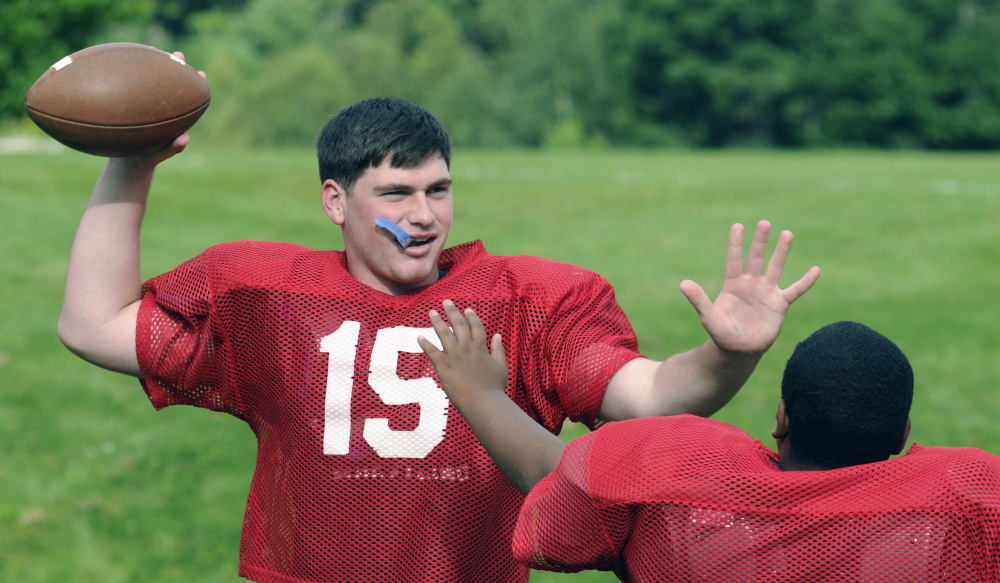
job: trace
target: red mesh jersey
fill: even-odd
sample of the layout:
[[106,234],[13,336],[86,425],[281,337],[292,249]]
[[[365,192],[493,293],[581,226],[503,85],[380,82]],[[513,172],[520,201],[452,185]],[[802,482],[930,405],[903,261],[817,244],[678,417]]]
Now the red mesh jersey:
[[556,470],[533,488],[522,508],[514,536],[514,556],[540,569],[575,572],[584,569],[614,570],[622,580],[637,582],[864,582],[1000,582],[1000,457],[972,448],[923,448],[915,444],[906,455],[883,462],[827,471],[783,472],[776,466],[777,455],[741,430],[720,422],[686,415],[610,423],[568,445]]
[[439,266],[448,273],[434,284],[394,297],[360,284],[347,273],[345,254],[278,243],[242,242],[215,246],[169,273],[148,281],[139,314],[137,349],[145,388],[156,408],[180,403],[224,411],[245,420],[259,438],[257,464],[249,495],[241,545],[240,575],[262,582],[380,581],[482,582],[527,580],[527,568],[513,560],[509,542],[522,497],[501,475],[437,383],[432,366],[415,341],[418,335],[437,340],[426,314],[447,299],[476,311],[490,335],[502,332],[510,369],[508,395],[544,426],[555,431],[567,416],[593,424],[608,379],[622,364],[637,356],[635,336],[605,279],[583,268],[530,257],[491,257],[478,241],[444,251]]

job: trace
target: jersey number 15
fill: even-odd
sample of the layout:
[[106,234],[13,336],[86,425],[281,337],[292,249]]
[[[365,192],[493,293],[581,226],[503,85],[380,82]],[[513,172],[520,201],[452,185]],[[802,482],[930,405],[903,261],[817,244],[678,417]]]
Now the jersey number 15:
[[[441,349],[440,341],[432,328],[399,327],[379,329],[371,353],[368,383],[386,405],[420,404],[420,412],[418,425],[412,430],[391,430],[387,418],[365,418],[363,437],[381,458],[423,458],[443,440],[447,421],[449,403],[445,393],[432,378],[400,379],[396,372],[400,352],[422,353],[416,339],[422,335]],[[321,339],[320,351],[329,355],[324,414],[324,433],[323,450],[325,455],[344,455],[349,454],[351,422],[351,401],[353,389],[353,379],[360,332],[360,322],[346,320],[337,330]]]

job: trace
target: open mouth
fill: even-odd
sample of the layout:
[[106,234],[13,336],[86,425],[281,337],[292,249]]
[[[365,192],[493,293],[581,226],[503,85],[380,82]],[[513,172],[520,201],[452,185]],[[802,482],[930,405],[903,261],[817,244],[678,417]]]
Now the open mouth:
[[420,238],[412,237],[403,229],[391,221],[383,217],[376,217],[375,222],[378,228],[382,229],[390,233],[395,239],[397,243],[401,248],[416,247],[427,245],[436,239],[436,236],[426,237]]
[[414,238],[411,241],[407,246],[410,247],[416,247],[426,245],[432,242],[436,237],[432,237],[430,238],[426,238],[422,239]]

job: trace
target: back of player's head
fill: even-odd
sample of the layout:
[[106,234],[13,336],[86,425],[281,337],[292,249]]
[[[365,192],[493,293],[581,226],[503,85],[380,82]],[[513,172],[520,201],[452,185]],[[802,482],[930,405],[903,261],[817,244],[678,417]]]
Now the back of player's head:
[[390,155],[390,166],[397,168],[413,168],[439,152],[450,167],[450,139],[440,122],[424,108],[405,101],[387,98],[375,98],[358,102],[340,111],[324,125],[317,141],[317,150],[321,182],[331,178],[349,192],[359,177],[370,167],[377,167]]
[[798,345],[786,366],[782,382],[782,396],[790,425],[789,434],[792,453],[798,461],[830,469],[886,460],[898,450],[908,418],[913,392],[913,373],[907,358],[892,341],[864,325],[852,322],[839,322],[820,329]]

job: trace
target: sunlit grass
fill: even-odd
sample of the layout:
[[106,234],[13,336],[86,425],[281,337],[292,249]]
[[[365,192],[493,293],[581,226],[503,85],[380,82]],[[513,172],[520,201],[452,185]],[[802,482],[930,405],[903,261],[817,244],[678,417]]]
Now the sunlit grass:
[[[1000,375],[1000,271],[1000,159],[997,155],[859,152],[680,151],[500,152],[458,151],[453,158],[457,211],[451,243],[482,238],[494,254],[528,253],[579,264],[604,274],[613,284],[648,356],[659,359],[701,343],[706,336],[676,285],[686,277],[700,282],[713,297],[720,287],[728,225],[768,219],[797,236],[782,284],[787,285],[816,263],[824,270],[818,285],[793,307],[783,333],[746,387],[717,417],[735,423],[769,445],[781,370],[795,344],[821,325],[847,318],[865,323],[893,338],[912,359],[917,381],[911,438],[923,444],[979,447],[1000,453],[1000,401],[995,384]],[[235,581],[239,532],[254,456],[254,438],[245,425],[229,417],[180,406],[155,414],[135,381],[88,366],[63,349],[55,335],[67,255],[77,221],[103,162],[69,153],[0,155],[0,311],[0,581]],[[197,145],[159,169],[143,239],[145,276],[161,273],[216,242],[237,239],[286,240],[317,248],[339,247],[339,233],[322,212],[315,163],[310,150],[242,153],[202,150]],[[552,575],[537,573],[532,581],[613,581],[608,574]]]

